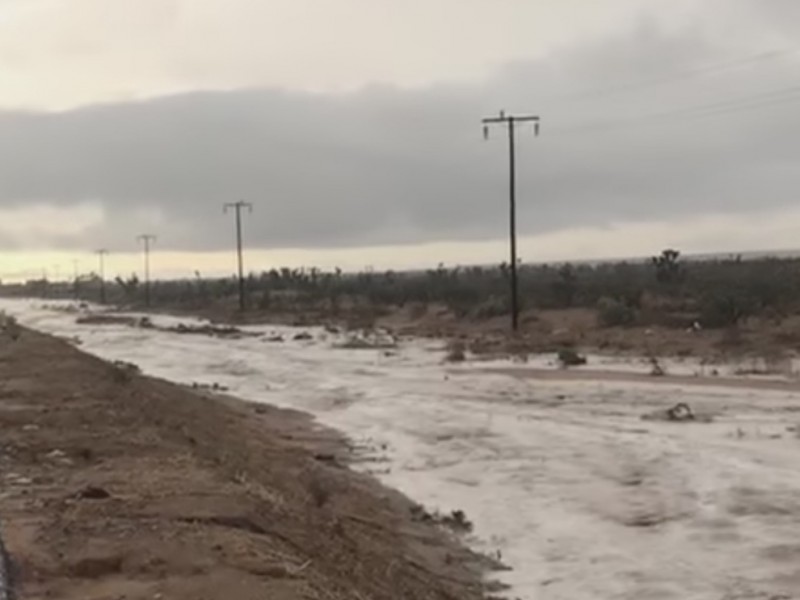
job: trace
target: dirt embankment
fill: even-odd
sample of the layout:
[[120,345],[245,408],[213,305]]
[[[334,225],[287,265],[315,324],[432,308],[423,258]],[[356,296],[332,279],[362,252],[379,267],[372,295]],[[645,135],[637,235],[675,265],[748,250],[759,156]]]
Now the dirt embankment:
[[348,451],[343,441],[300,414],[196,393],[177,386],[145,378],[123,365],[113,366],[83,354],[66,343],[25,330],[19,339],[0,338],[0,522],[5,543],[12,557],[15,582],[22,598],[107,599],[266,599],[282,600],[481,599],[480,561],[435,526],[418,521],[418,512],[401,496],[343,467]]
[[597,310],[581,309],[526,310],[521,314],[519,332],[511,334],[508,314],[486,318],[459,317],[443,306],[434,304],[409,306],[402,308],[351,309],[334,313],[322,309],[286,311],[251,308],[245,313],[225,304],[213,304],[203,308],[163,310],[173,315],[202,317],[216,323],[239,325],[248,324],[333,325],[349,329],[368,329],[382,328],[399,335],[456,340],[463,342],[466,349],[478,355],[489,357],[541,353],[554,353],[564,348],[576,348],[582,351],[635,356],[690,357],[712,363],[752,357],[775,361],[800,353],[800,315],[788,317],[779,322],[753,318],[735,328],[721,329],[702,329],[656,326],[605,327],[599,323]]

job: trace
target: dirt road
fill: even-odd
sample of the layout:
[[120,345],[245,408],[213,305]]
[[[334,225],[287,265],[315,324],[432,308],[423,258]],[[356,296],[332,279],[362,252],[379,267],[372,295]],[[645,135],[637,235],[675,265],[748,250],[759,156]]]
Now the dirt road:
[[116,367],[80,352],[65,342],[24,330],[19,340],[0,338],[0,521],[21,597],[77,599],[161,598],[194,600],[223,598],[292,600],[365,599],[476,599],[481,597],[477,560],[432,525],[416,521],[408,500],[343,467],[349,450],[338,436],[314,424],[304,414],[202,395],[165,382],[148,379],[122,365]]

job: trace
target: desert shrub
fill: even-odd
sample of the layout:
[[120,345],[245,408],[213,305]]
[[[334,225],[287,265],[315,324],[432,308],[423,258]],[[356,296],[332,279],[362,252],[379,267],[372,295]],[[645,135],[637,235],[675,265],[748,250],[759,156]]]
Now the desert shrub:
[[132,363],[117,360],[110,364],[110,369],[112,380],[118,384],[126,384],[132,381],[133,378],[141,372],[138,366]]
[[448,343],[446,360],[449,362],[462,362],[466,360],[466,346],[463,341],[457,340]]
[[510,312],[510,307],[508,298],[493,296],[477,307],[474,314],[477,319],[486,319],[508,315]]
[[575,301],[577,290],[577,278],[575,269],[569,264],[564,264],[558,271],[557,279],[551,283],[551,289],[554,300],[557,306],[567,308],[572,307]]
[[464,317],[480,302],[481,294],[479,290],[464,286],[454,285],[452,289],[448,289],[443,295],[443,299],[448,308],[455,316],[460,318]]
[[262,292],[259,299],[258,303],[258,307],[263,310],[269,309],[272,305],[272,296],[270,290],[267,289]]
[[410,317],[413,319],[420,319],[428,313],[428,305],[422,302],[418,302],[413,304],[410,308]]
[[700,323],[707,328],[716,328],[735,327],[756,311],[752,300],[732,292],[708,294],[701,306]]
[[598,304],[598,319],[600,324],[605,327],[611,327],[628,326],[634,324],[636,320],[636,314],[635,310],[620,300],[609,298],[602,298]]
[[586,357],[582,356],[576,351],[570,348],[564,348],[558,351],[558,359],[559,363],[563,368],[585,365],[587,361]]

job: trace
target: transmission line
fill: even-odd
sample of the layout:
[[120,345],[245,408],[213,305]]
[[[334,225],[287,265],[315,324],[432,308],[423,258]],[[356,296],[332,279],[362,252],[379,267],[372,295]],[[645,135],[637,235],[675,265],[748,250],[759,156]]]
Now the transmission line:
[[663,76],[634,80],[603,88],[592,89],[542,98],[540,100],[574,101],[597,98],[623,92],[659,86],[677,81],[690,80],[731,70],[793,55],[800,54],[800,48],[792,47],[761,52],[748,56],[689,69],[681,70]]
[[800,85],[762,93],[731,100],[721,101],[708,104],[678,108],[671,110],[641,115],[625,119],[610,120],[564,128],[554,128],[554,133],[577,133],[593,131],[607,131],[632,127],[640,125],[659,125],[665,120],[675,117],[682,119],[689,118],[704,118],[756,109],[767,108],[793,102],[800,100]]

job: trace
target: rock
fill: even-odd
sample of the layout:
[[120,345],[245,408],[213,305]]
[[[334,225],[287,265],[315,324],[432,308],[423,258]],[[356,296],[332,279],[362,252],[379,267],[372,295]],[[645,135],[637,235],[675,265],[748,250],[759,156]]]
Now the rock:
[[100,487],[92,486],[88,486],[80,491],[75,495],[80,499],[95,500],[109,499],[111,495],[108,491]]
[[694,420],[694,415],[688,404],[684,403],[679,403],[666,411],[670,420],[679,421]]
[[295,341],[304,341],[313,340],[313,336],[310,333],[306,332],[301,332],[297,334],[293,337],[294,342]]
[[116,556],[91,556],[82,558],[77,560],[71,565],[70,570],[75,577],[90,579],[97,579],[102,577],[120,572],[122,568],[122,557],[118,555]]
[[9,485],[23,486],[27,486],[33,484],[33,479],[26,477],[20,475],[15,473],[7,473],[4,478]]

